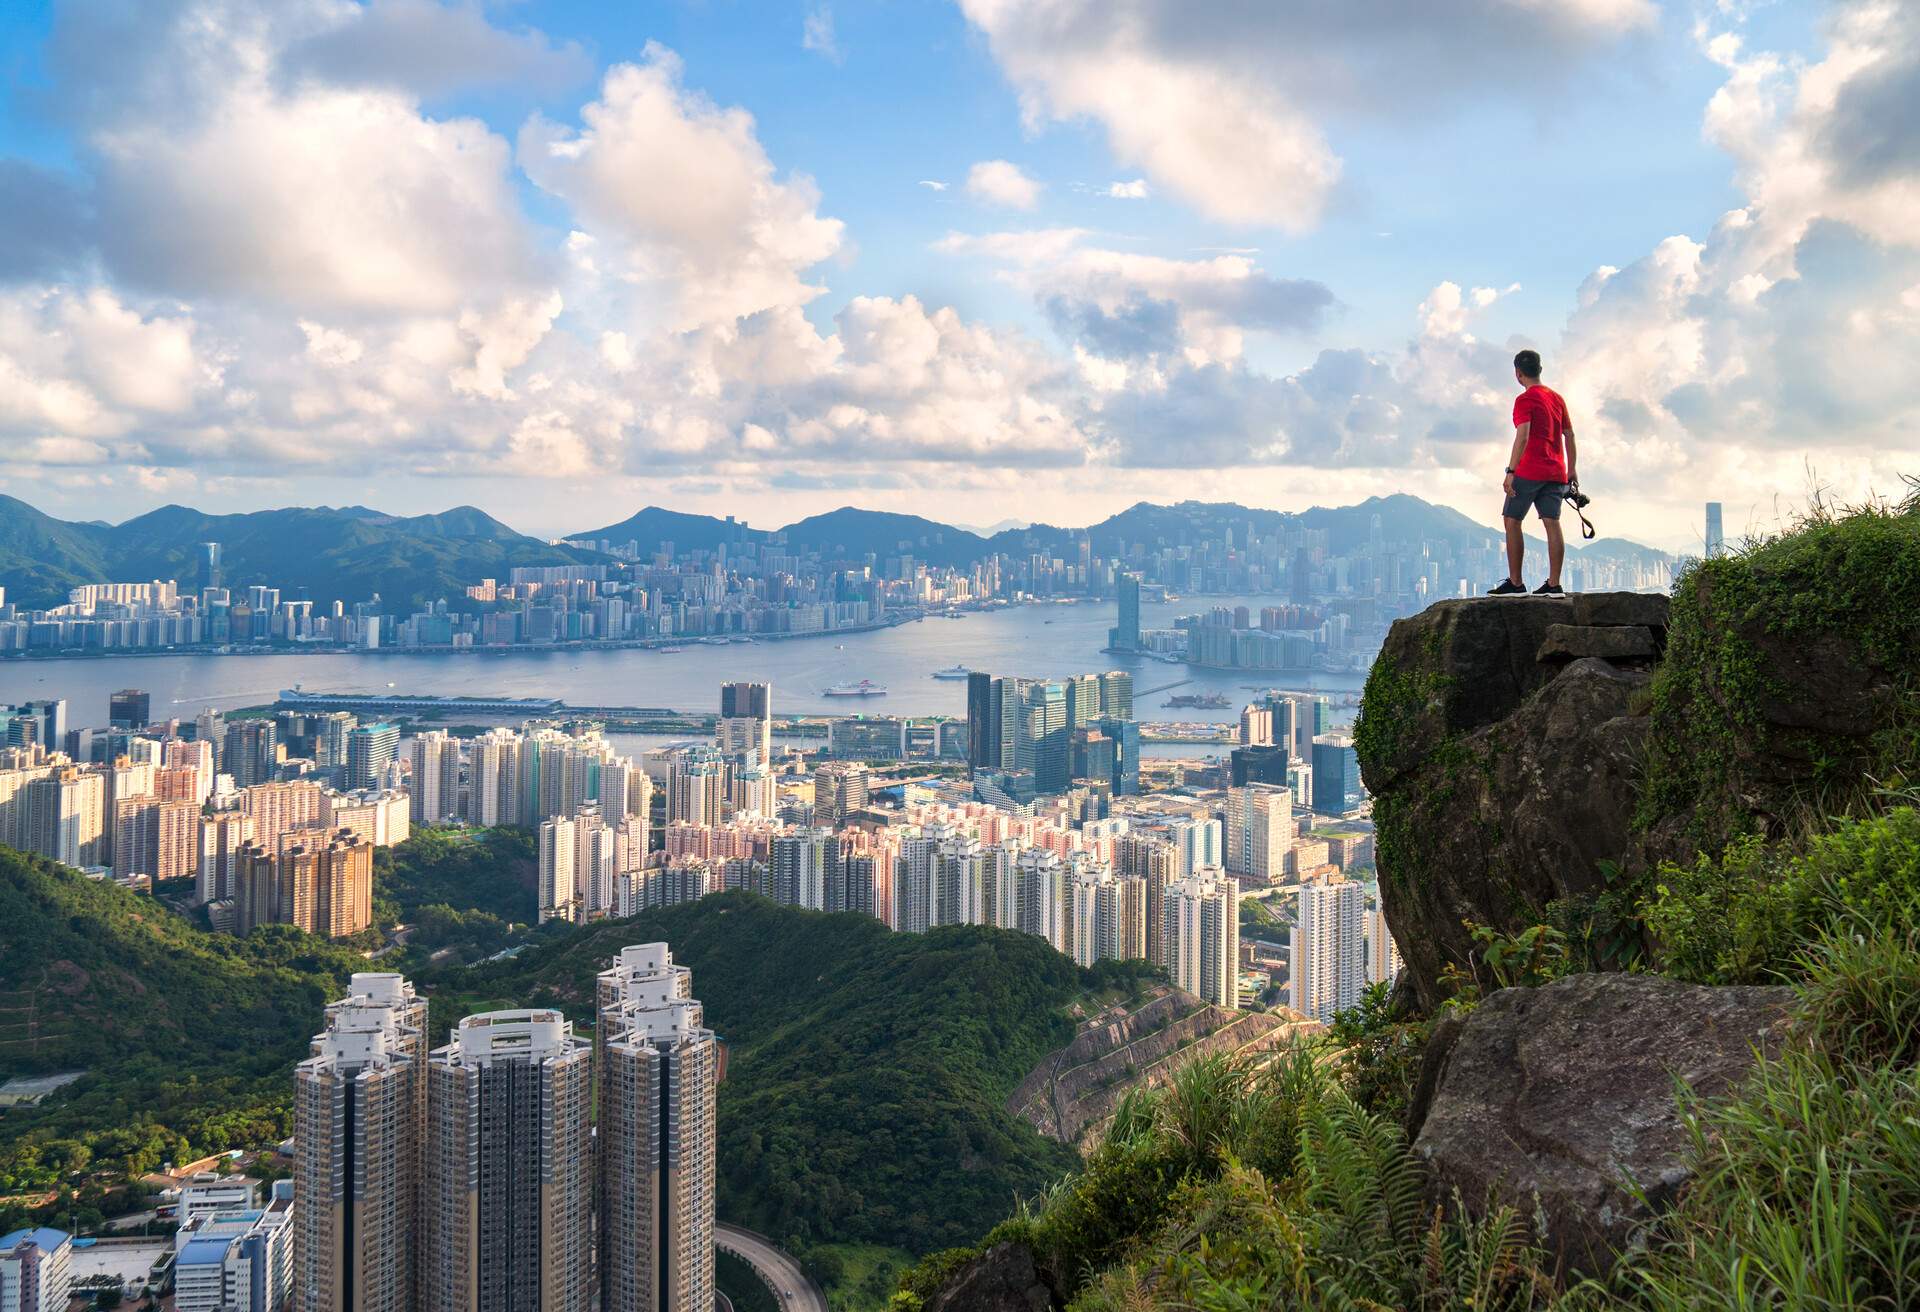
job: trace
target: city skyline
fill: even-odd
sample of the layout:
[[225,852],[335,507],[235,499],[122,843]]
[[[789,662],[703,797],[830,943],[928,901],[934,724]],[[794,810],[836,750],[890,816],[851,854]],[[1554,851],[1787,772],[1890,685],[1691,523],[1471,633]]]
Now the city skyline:
[[[852,503],[915,511],[935,496],[954,518],[985,527],[1077,500],[1097,515],[1162,491],[1172,470],[1191,495],[1291,508],[1404,489],[1492,521],[1515,346],[1538,346],[1582,421],[1584,477],[1609,530],[1688,550],[1696,489],[1712,488],[1737,533],[1773,526],[1817,485],[1842,501],[1896,494],[1917,395],[1898,364],[1913,348],[1914,160],[1880,145],[1874,96],[1913,71],[1915,14],[1868,0],[1813,6],[1719,5],[1698,17],[1653,0],[1517,8],[1488,1],[1347,26],[1313,9],[1230,8],[1190,30],[1169,0],[1125,0],[1126,23],[1087,23],[1085,0],[896,8],[862,0],[781,5],[753,17],[702,5],[607,13],[542,2],[500,10],[416,0],[336,5],[182,0],[118,9],[49,0],[12,9],[0,35],[25,91],[0,106],[0,201],[9,218],[0,354],[17,385],[0,417],[0,472],[71,514],[210,497],[257,508],[296,482],[322,503],[357,501],[369,477],[408,500],[517,509],[538,532],[652,501],[761,518]],[[1544,240],[1510,208],[1514,169],[1578,159],[1534,172],[1533,203],[1567,219]],[[1590,92],[1554,98],[1498,71],[1541,59]]]

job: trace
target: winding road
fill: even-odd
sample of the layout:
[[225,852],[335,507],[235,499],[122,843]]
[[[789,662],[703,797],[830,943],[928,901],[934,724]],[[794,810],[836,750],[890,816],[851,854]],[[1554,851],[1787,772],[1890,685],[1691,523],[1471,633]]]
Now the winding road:
[[766,1238],[743,1228],[717,1222],[715,1226],[715,1246],[732,1253],[751,1265],[772,1290],[783,1312],[828,1312],[828,1305],[823,1293],[811,1280],[793,1258]]

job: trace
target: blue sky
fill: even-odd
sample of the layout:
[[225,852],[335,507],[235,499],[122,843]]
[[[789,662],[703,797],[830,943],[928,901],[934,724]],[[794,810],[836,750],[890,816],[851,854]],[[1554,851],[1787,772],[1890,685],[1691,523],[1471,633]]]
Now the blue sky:
[[1920,403],[1910,364],[1920,327],[1920,77],[1920,16],[1895,1],[1629,0],[1351,0],[1052,0],[481,3],[477,0],[106,0],[9,5],[0,28],[0,478],[55,513],[124,516],[171,500],[238,507],[354,499],[401,511],[473,502],[532,532],[577,531],[652,502],[776,523],[847,502],[968,521],[1095,519],[1140,498],[1208,497],[1292,508],[1406,489],[1490,519],[1507,438],[1513,349],[1539,346],[1582,425],[1583,478],[1611,530],[1684,550],[1709,493],[1729,503],[1730,527],[1765,527],[1819,486],[1840,497],[1899,493]]

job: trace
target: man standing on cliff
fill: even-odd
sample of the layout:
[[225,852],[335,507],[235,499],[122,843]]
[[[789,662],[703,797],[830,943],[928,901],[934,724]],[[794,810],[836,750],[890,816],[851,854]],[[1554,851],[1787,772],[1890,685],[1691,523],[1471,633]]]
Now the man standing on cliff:
[[1541,382],[1542,360],[1537,350],[1521,350],[1514,358],[1515,378],[1523,390],[1514,403],[1512,417],[1515,433],[1504,481],[1505,501],[1503,510],[1509,577],[1490,592],[1494,596],[1524,595],[1527,591],[1522,580],[1524,549],[1523,522],[1529,509],[1537,507],[1548,545],[1548,576],[1535,595],[1565,596],[1560,580],[1566,547],[1560,524],[1561,502],[1569,485],[1577,482],[1575,436],[1564,398]]

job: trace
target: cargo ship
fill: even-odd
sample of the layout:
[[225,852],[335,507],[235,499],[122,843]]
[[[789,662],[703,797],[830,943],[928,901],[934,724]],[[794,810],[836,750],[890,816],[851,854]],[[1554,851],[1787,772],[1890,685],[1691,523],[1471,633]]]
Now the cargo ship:
[[1208,694],[1177,694],[1163,704],[1165,708],[1188,709],[1226,709],[1232,704],[1227,697],[1218,693]]
[[964,665],[956,665],[933,672],[932,677],[936,679],[954,681],[967,679],[973,671]]
[[886,686],[876,684],[869,680],[863,679],[856,683],[846,683],[835,685],[822,691],[822,696],[833,697],[861,698],[887,695]]

